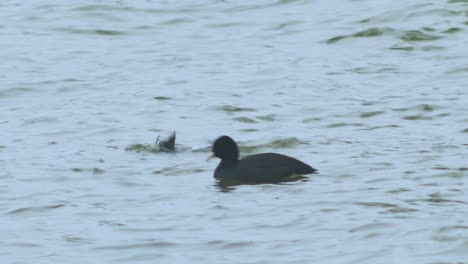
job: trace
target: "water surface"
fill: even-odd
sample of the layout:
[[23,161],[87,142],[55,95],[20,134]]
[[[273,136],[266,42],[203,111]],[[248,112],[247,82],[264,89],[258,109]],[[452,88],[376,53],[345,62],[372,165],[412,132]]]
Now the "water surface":
[[[2,263],[379,263],[468,263],[468,202],[466,198],[468,139],[467,51],[468,5],[465,1],[325,1],[291,0],[246,2],[218,1],[29,1],[8,0],[0,3],[0,16],[4,18],[0,26],[0,133],[0,259]],[[221,189],[212,177],[217,161],[205,162],[208,147],[215,138],[225,133],[238,140],[244,154],[272,151],[294,156],[318,168],[320,173],[302,181],[281,184],[247,185]],[[151,144],[159,137],[176,130],[179,153],[167,153],[127,150],[133,144]]]

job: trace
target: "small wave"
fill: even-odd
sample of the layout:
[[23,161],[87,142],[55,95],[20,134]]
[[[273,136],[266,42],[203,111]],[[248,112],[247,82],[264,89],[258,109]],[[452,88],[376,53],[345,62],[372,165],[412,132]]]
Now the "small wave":
[[158,24],[163,25],[175,25],[187,23],[191,23],[193,20],[188,18],[175,18],[171,19],[164,21]]
[[60,31],[64,33],[76,34],[91,35],[110,36],[128,35],[126,34],[129,34],[123,31],[107,29],[87,29],[67,28],[57,28],[54,30]]
[[365,125],[361,123],[334,123],[326,126],[327,128],[331,128],[348,127],[348,126],[355,127],[360,127]]
[[11,97],[24,94],[25,93],[32,92],[33,90],[32,88],[22,87],[12,87],[14,88],[10,88],[0,91],[0,98],[5,97]]
[[264,144],[256,145],[245,145],[241,143],[239,146],[240,152],[245,154],[249,154],[254,152],[258,152],[259,149],[267,148],[280,149],[287,148],[291,148],[296,146],[300,144],[308,144],[308,143],[299,139],[295,137],[287,137],[289,138],[276,139],[270,142]]
[[383,229],[384,230],[395,225],[387,223],[372,223],[370,224],[361,225],[361,226],[350,229],[349,232],[354,232],[371,231],[379,230]]
[[209,241],[206,243],[210,246],[216,246],[227,249],[233,248],[237,248],[248,247],[255,245],[255,243],[254,242],[246,241],[242,241],[234,242],[222,240],[211,240],[213,241]]
[[381,28],[373,27],[375,28],[371,28],[356,32],[356,33],[350,35],[346,35],[333,37],[327,40],[326,43],[329,44],[333,44],[339,41],[349,38],[356,38],[375,37],[390,33],[395,31],[394,30],[389,28]]
[[257,111],[256,109],[244,107],[240,107],[229,105],[224,105],[219,107],[218,106],[217,110],[231,113],[234,112],[252,112]]
[[124,250],[128,249],[149,248],[162,248],[173,247],[177,245],[176,243],[160,241],[158,242],[143,243],[137,244],[129,244],[123,245],[105,246],[97,247],[94,249],[99,250]]
[[397,207],[397,205],[388,203],[376,202],[356,202],[355,204],[368,207]]
[[71,171],[76,172],[90,172],[94,175],[101,174],[105,173],[105,170],[95,167],[93,168],[71,168]]
[[437,40],[441,38],[440,36],[430,34],[417,30],[407,30],[409,31],[404,31],[402,36],[399,38],[405,41],[411,42],[414,41],[430,41]]
[[250,124],[254,123],[258,123],[259,122],[255,120],[247,117],[234,117],[236,118],[232,118],[232,120],[237,121],[243,123],[250,123]]
[[383,114],[384,113],[386,112],[382,111],[371,111],[369,112],[362,112],[360,115],[361,118],[368,118]]
[[62,204],[58,204],[58,205],[45,206],[33,207],[28,207],[16,209],[7,213],[9,215],[18,215],[30,213],[37,213],[46,212],[50,210],[55,209],[66,206]]

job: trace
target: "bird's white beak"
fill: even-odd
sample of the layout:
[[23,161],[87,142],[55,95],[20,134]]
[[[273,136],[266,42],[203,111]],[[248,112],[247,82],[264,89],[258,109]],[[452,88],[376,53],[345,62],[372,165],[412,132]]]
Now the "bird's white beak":
[[211,159],[215,156],[214,152],[210,152],[208,157],[207,160],[208,161]]

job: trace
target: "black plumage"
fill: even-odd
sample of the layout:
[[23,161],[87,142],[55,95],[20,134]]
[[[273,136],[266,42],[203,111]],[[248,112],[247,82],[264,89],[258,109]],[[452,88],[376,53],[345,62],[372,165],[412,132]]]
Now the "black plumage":
[[289,176],[315,173],[317,170],[305,163],[294,158],[280,154],[274,153],[266,153],[251,155],[239,160],[239,150],[237,145],[233,139],[227,136],[220,136],[213,144],[212,151],[214,156],[220,158],[221,162],[215,170],[214,177],[219,179],[223,179],[254,183],[274,182],[278,182]]

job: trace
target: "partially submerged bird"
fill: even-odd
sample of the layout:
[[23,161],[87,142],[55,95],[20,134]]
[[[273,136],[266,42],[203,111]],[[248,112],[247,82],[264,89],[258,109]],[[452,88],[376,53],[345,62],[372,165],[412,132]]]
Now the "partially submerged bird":
[[209,158],[214,157],[219,157],[221,161],[215,170],[214,177],[218,179],[229,180],[252,183],[259,183],[278,182],[289,176],[315,173],[318,171],[305,163],[294,158],[280,154],[274,153],[266,153],[251,155],[239,160],[239,150],[235,141],[228,136],[221,136],[213,142],[212,153]]
[[155,142],[161,152],[174,152],[175,150],[175,142],[176,134],[174,130],[170,135],[170,136],[165,139],[161,140],[160,140],[159,136],[156,141],[157,142]]

